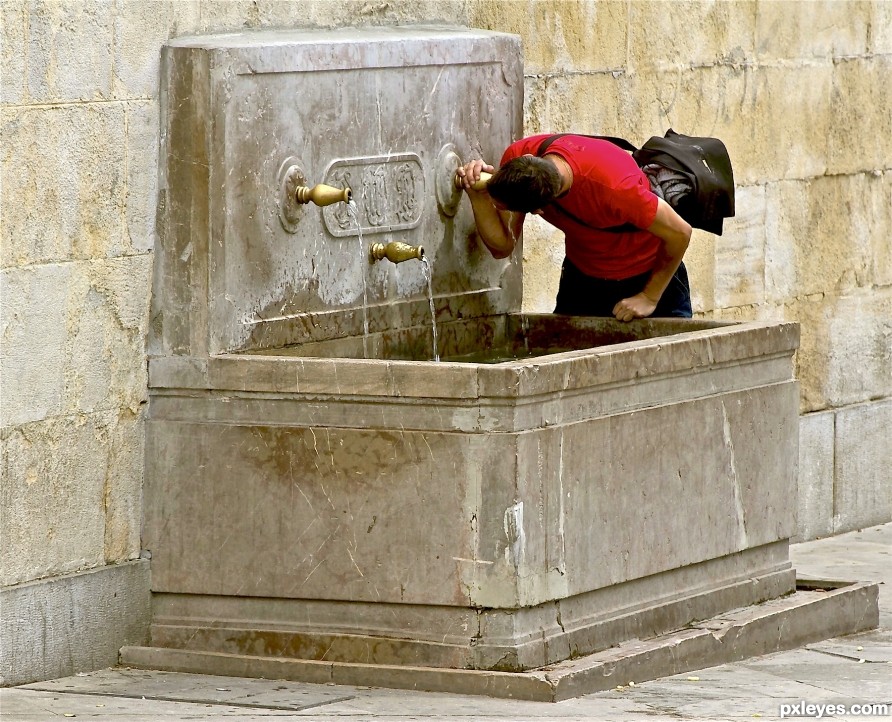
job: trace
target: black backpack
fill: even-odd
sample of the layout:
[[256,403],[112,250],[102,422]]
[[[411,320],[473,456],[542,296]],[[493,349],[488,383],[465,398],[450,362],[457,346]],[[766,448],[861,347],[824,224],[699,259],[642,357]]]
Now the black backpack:
[[[673,207],[690,225],[718,235],[722,234],[724,218],[735,216],[733,172],[729,155],[724,144],[716,138],[684,136],[669,129],[663,137],[652,136],[640,149],[623,139],[614,137],[586,135],[581,136],[609,141],[630,152],[640,168],[650,164],[658,164],[682,174],[690,183],[692,191],[681,197]],[[550,136],[542,141],[536,154],[542,156],[553,141],[568,135],[583,135],[563,133]],[[607,231],[627,231],[633,228],[627,225],[603,229]],[[558,210],[568,214],[558,205]]]

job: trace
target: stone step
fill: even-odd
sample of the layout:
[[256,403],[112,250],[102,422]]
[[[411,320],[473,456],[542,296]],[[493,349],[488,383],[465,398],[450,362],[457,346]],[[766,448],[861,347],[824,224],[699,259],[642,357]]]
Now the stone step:
[[726,613],[678,631],[645,640],[633,640],[595,654],[525,672],[509,672],[389,665],[373,665],[229,654],[172,648],[128,646],[121,649],[121,664],[131,667],[167,671],[344,685],[370,686],[554,702],[600,691],[785,650],[828,639],[875,628],[878,624],[878,583],[799,580],[794,594]]

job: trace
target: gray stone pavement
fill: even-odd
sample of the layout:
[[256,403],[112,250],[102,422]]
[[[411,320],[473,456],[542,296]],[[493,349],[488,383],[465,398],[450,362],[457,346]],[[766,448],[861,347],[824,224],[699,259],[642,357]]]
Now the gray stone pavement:
[[[838,719],[892,719],[892,523],[827,539],[795,545],[791,554],[800,578],[880,582],[880,629],[830,640],[802,648],[634,685],[617,680],[617,689],[557,703],[527,702],[457,695],[147,671],[120,667],[71,677],[0,690],[0,718],[5,722],[39,722],[70,718],[115,722],[250,720],[349,720],[377,722],[420,720],[487,721],[559,720],[563,722],[596,720],[613,721],[781,719],[782,709],[788,717]],[[885,705],[885,709],[854,709],[852,705]]]

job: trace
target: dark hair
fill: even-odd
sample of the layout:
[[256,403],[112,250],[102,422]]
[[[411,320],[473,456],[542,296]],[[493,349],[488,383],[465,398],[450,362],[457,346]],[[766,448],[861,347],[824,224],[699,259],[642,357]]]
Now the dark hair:
[[487,184],[487,190],[491,196],[512,211],[527,213],[541,209],[553,201],[560,192],[562,182],[556,166],[549,161],[539,157],[525,155],[515,158],[499,168]]

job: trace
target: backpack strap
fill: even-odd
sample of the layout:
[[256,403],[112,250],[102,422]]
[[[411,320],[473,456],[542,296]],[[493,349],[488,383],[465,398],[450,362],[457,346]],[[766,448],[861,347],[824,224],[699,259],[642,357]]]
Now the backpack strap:
[[[551,135],[541,141],[536,153],[537,157],[543,157],[553,142],[565,136],[572,135],[608,141],[629,152],[637,152],[637,148],[626,140],[618,137],[564,133]],[[640,231],[638,227],[630,223],[626,223],[617,226],[595,229],[606,232],[617,233]],[[552,201],[551,206],[556,210],[580,225],[587,227],[591,227],[561,206],[557,201]]]
[[568,133],[550,135],[541,142],[537,151],[537,156],[542,157],[550,145],[559,138],[572,135],[608,141],[621,148],[630,152],[635,152],[639,149],[627,140],[617,137]]

